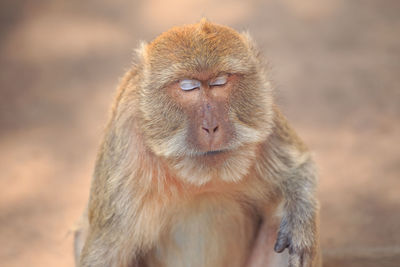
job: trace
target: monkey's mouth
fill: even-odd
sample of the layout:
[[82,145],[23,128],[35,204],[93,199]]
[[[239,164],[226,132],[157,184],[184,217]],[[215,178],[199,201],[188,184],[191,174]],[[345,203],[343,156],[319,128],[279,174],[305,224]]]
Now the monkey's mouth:
[[202,152],[197,156],[199,156],[203,158],[203,159],[207,158],[212,159],[222,159],[229,155],[230,149],[216,149],[218,150],[213,150]]
[[210,151],[204,152],[204,156],[211,156],[221,154],[227,151],[225,150],[212,150],[214,151]]
[[229,149],[216,149],[218,150],[201,151],[197,151],[191,155],[191,157],[200,159],[201,160],[207,160],[216,161],[213,163],[215,163],[220,159],[225,159],[229,154]]

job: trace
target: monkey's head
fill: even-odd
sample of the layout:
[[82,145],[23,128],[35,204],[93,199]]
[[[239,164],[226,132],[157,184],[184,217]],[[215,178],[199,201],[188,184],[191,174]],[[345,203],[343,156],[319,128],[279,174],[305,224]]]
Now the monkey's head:
[[[221,170],[228,176],[231,168],[243,168],[241,175],[245,174],[249,166],[244,166],[241,161],[247,160],[238,156],[242,154],[251,155],[252,147],[266,138],[270,131],[272,123],[272,100],[270,84],[266,79],[262,65],[257,56],[257,52],[248,35],[239,33],[230,28],[211,23],[203,19],[200,23],[181,27],[176,27],[162,34],[139,51],[141,60],[141,82],[139,86],[139,97],[140,123],[146,143],[155,154],[171,160],[182,176],[191,176],[203,169],[202,176],[200,184],[212,178],[213,174],[221,176]],[[225,178],[229,180],[236,180],[241,177]]]

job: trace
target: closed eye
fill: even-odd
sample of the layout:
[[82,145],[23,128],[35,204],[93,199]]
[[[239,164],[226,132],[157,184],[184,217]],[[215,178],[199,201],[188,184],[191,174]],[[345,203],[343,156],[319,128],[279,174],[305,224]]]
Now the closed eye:
[[208,84],[211,86],[221,86],[226,84],[228,79],[228,75],[222,75],[220,76],[219,76],[213,80]]
[[179,84],[181,89],[185,91],[189,91],[200,87],[201,85],[200,81],[192,79],[183,79],[185,80],[181,80]]

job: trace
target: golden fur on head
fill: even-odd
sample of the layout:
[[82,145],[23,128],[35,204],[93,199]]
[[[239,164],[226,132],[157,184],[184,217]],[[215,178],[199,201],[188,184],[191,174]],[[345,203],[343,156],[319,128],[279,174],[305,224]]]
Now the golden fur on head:
[[[141,81],[138,90],[139,123],[147,145],[158,155],[173,158],[174,165],[181,174],[192,173],[196,169],[207,174],[200,180],[204,182],[210,179],[211,173],[207,165],[203,165],[198,150],[187,142],[189,134],[187,124],[190,119],[178,104],[167,95],[165,88],[174,82],[182,78],[191,78],[195,72],[201,75],[217,75],[221,73],[232,73],[240,76],[239,81],[236,85],[226,105],[229,110],[229,119],[234,133],[227,147],[228,150],[239,150],[246,146],[263,141],[269,135],[272,124],[272,91],[270,83],[265,79],[263,67],[258,58],[258,53],[247,34],[241,34],[228,27],[215,24],[203,19],[199,23],[180,27],[175,27],[162,34],[149,44],[145,44],[138,50],[139,56],[139,65]],[[231,170],[236,163],[242,162],[243,171],[248,168],[243,160],[238,157],[239,153],[233,158],[229,158],[222,168],[224,173],[246,173]],[[199,177],[192,179],[199,181]]]

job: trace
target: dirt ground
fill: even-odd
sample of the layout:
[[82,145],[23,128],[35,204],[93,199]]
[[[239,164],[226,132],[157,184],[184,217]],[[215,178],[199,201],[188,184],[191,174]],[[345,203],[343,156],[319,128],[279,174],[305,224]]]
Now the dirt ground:
[[279,104],[294,126],[313,150],[319,167],[322,237],[326,267],[340,266],[359,267],[400,267],[400,2],[395,0],[375,1],[314,0],[236,1],[221,0],[181,1],[176,0],[122,1],[89,0],[83,1],[1,0],[0,8],[0,266],[73,266],[71,228],[83,209],[87,199],[95,155],[118,79],[132,62],[132,52],[141,40],[149,40],[174,25],[194,22],[205,16],[216,22],[229,25],[239,30],[248,30],[259,44],[271,67]]

